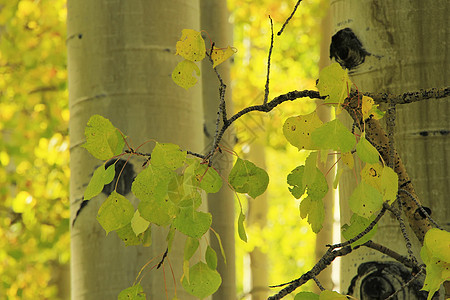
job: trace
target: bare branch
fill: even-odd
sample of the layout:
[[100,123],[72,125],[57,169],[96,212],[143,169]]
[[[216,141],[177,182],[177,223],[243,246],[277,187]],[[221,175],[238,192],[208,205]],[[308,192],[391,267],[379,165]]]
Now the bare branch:
[[265,94],[263,104],[266,104],[268,100],[269,90],[269,84],[270,70],[271,56],[273,48],[273,36],[274,38],[273,29],[273,22],[271,17],[269,16],[271,28],[271,42],[268,55],[267,68],[267,75],[265,87]]
[[302,0],[298,0],[291,14],[286,20],[279,32],[278,31],[277,35],[280,36],[284,30],[286,26],[292,18],[296,11],[299,5]]

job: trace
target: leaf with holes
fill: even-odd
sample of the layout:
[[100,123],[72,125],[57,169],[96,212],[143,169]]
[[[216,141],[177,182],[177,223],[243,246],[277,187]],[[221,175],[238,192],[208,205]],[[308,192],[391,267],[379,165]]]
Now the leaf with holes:
[[194,173],[195,179],[198,183],[198,186],[206,192],[209,193],[217,193],[222,186],[222,179],[218,173],[214,168],[210,167],[206,164],[198,163],[195,168]]
[[138,282],[137,284],[125,289],[120,292],[118,296],[118,300],[145,300],[146,298],[145,294],[144,294],[142,286]]
[[390,205],[391,204],[396,200],[398,189],[398,174],[391,168],[387,166],[384,166],[382,173],[380,178],[381,192],[383,196],[383,201],[387,201]]
[[182,29],[182,35],[180,39],[176,44],[176,54],[181,56],[187,60],[192,61],[198,61],[202,60],[205,56],[206,51],[205,44],[200,32],[190,29]]
[[211,54],[211,58],[213,61],[213,68],[214,68],[222,63],[232,56],[235,52],[236,54],[236,49],[233,48],[229,46],[226,48],[217,48],[214,46]]
[[138,245],[142,243],[142,241],[141,237],[136,235],[132,228],[130,223],[129,223],[123,227],[116,230],[117,235],[124,241],[125,246],[129,246]]
[[187,90],[196,84],[198,79],[193,75],[194,71],[197,76],[200,76],[200,70],[198,66],[193,62],[189,60],[184,60],[179,62],[175,68],[172,73],[172,78],[175,83],[180,86]]
[[253,199],[264,193],[267,188],[269,181],[269,177],[266,171],[258,167],[250,161],[238,158],[229,175],[229,182],[236,192],[243,193],[248,193]]
[[200,262],[193,266],[189,270],[189,280],[185,277],[183,278],[182,285],[185,290],[190,294],[196,297],[200,298],[204,298],[215,293],[220,286],[222,281],[221,277],[218,272],[209,268],[204,262]]
[[340,150],[342,152],[349,152],[354,146],[356,142],[355,138],[351,132],[345,127],[339,119],[336,119],[325,124],[313,131],[311,136],[313,145],[321,149],[332,149],[336,151]]
[[86,142],[81,146],[86,149],[95,157],[101,160],[106,160],[112,157],[121,153],[125,143],[118,129],[112,125],[112,123],[107,119],[99,115],[93,115],[89,120],[85,128],[85,132]]
[[111,164],[105,171],[105,165],[101,165],[95,170],[87,187],[84,193],[84,200],[89,200],[99,194],[103,189],[104,185],[108,184],[114,179],[115,171],[115,164]]
[[362,217],[369,218],[377,211],[382,207],[383,202],[383,198],[379,191],[372,186],[367,183],[363,179],[357,186],[353,192],[349,199],[349,206],[352,211]]
[[309,150],[314,150],[319,148],[313,146],[311,139],[311,133],[320,126],[324,123],[318,118],[316,110],[308,115],[301,115],[293,117],[287,118],[283,126],[283,133],[289,143],[296,147],[300,150],[304,149]]
[[381,119],[384,115],[386,113],[378,109],[378,104],[374,105],[374,100],[370,97],[367,96],[363,96],[362,99],[361,109],[363,116],[364,120],[369,119],[367,118],[371,117],[376,120],[377,120]]
[[351,87],[352,83],[348,76],[348,71],[341,68],[341,67],[338,63],[334,63],[324,68],[323,68],[319,75],[319,79],[317,87],[321,96],[328,96],[324,102],[329,103],[342,104],[346,97],[347,97]]
[[98,212],[97,219],[106,232],[107,233],[114,230],[121,228],[130,223],[134,213],[134,208],[130,201],[123,196],[119,194],[115,191],[113,191],[110,196],[106,199],[99,209]]

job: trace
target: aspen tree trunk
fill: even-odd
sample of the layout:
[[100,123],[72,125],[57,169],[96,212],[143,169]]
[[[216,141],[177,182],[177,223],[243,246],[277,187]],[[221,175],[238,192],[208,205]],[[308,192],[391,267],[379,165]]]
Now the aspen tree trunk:
[[[350,73],[352,80],[362,92],[386,92],[394,94],[434,87],[449,86],[448,70],[450,66],[448,42],[449,38],[448,23],[449,2],[444,0],[430,1],[408,1],[390,0],[383,1],[363,0],[349,0],[347,1],[331,1],[334,32],[349,26],[358,37],[367,51],[373,54],[360,66]],[[449,192],[448,173],[450,160],[448,155],[449,143],[448,134],[450,126],[448,115],[448,99],[432,100],[397,106],[395,126],[395,145],[404,164],[422,204],[431,208],[433,218],[448,230],[449,208],[446,200]],[[386,266],[388,271],[392,260],[372,251],[362,248],[343,260],[341,276],[342,289],[346,293],[351,285],[355,296],[360,297],[369,295],[378,296],[392,289],[396,289],[404,282],[394,274],[381,274],[380,268]],[[377,234],[373,240],[406,255],[405,242],[395,219],[386,215],[379,225]],[[342,206],[347,201],[354,186],[348,187],[354,174],[347,172],[340,181]],[[421,288],[421,282],[412,285],[397,295],[398,299],[419,299],[418,292],[413,288]],[[364,263],[378,264],[378,275],[361,274],[355,278],[357,270]],[[409,236],[413,242],[414,253],[419,257],[420,244],[412,232],[408,227]],[[348,221],[349,216],[342,216],[343,222]]]
[[[218,193],[208,195],[208,207],[213,219],[212,228],[220,235],[226,258],[226,264],[220,253],[220,246],[215,236],[211,233],[210,238],[211,245],[218,255],[218,271],[222,277],[222,283],[217,292],[213,295],[211,299],[236,299],[235,257],[234,194],[227,184],[224,184]],[[201,0],[201,29],[206,31],[210,36],[204,35],[208,49],[209,36],[219,49],[231,45],[231,25],[228,21],[228,12],[226,1],[218,0]],[[219,90],[220,84],[209,60],[205,59],[202,65],[203,97],[205,146],[208,151],[212,147],[216,126],[217,115],[219,104]],[[223,81],[227,85],[225,97],[227,112],[230,117],[233,112],[233,107],[231,102],[230,59],[216,67]],[[232,167],[234,157],[230,153],[224,152],[215,154],[213,161],[213,166],[226,180]],[[234,149],[234,134],[229,128],[220,142],[224,149]]]
[[[68,0],[68,51],[71,151],[71,206],[72,220],[79,208],[84,190],[94,170],[101,163],[80,146],[84,141],[84,128],[91,114],[99,114],[111,120],[113,124],[128,136],[128,140],[135,149],[142,143],[151,139],[179,144],[183,149],[200,152],[203,148],[202,109],[201,82],[187,91],[175,85],[171,78],[172,70],[181,58],[175,56],[175,46],[183,28],[199,29],[199,2],[194,0],[152,1]],[[89,202],[78,216],[71,233],[71,255],[72,299],[115,299],[121,290],[132,285],[141,267],[153,257],[157,263],[167,246],[166,238],[167,230],[152,226],[152,245],[148,247],[135,246],[125,247],[115,232],[106,235],[96,219],[98,208],[107,196],[102,193]],[[193,299],[183,291],[180,281],[185,237],[177,233],[169,256],[171,267],[166,259],[163,269],[147,271],[142,283],[148,299],[166,299],[166,290],[170,299],[174,296],[175,284],[179,299]],[[133,200],[130,186],[135,174],[141,170],[143,159],[132,159],[120,180],[118,192]],[[150,152],[154,143],[149,143],[138,150],[144,152]],[[176,278],[172,278],[172,267]]]

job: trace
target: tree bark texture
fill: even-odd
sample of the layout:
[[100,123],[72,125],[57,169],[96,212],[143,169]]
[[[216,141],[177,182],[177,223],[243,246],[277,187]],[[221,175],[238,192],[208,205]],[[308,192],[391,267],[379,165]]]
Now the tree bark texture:
[[[384,92],[396,94],[434,87],[438,88],[449,86],[448,70],[450,66],[449,58],[448,1],[399,1],[349,0],[347,1],[331,1],[332,13],[334,17],[334,33],[347,27],[352,29],[368,53],[363,63],[350,71],[351,78],[361,92]],[[396,106],[392,114],[385,117],[390,123],[395,122],[395,148],[398,152],[394,159],[394,167],[400,178],[399,187],[409,191],[425,206],[431,208],[433,218],[448,231],[449,209],[447,204],[449,159],[448,155],[450,122],[447,115],[449,110],[448,98]],[[430,227],[429,222],[421,217],[416,211],[417,207],[406,194],[402,193],[401,200],[407,220],[413,229],[408,231],[413,244],[414,253],[418,256],[423,236]],[[391,217],[384,217],[379,225],[374,241],[402,253],[406,253],[405,243],[396,220]],[[372,251],[360,251],[343,260],[342,273],[342,286],[343,290],[350,286],[352,278],[356,275],[356,268],[367,262],[385,262],[386,258]],[[379,122],[371,120],[366,124],[367,136],[388,159],[388,164],[391,155],[386,145],[388,136],[377,134],[383,131],[389,133],[389,129]],[[346,203],[353,188],[345,189],[354,176],[350,171],[341,178],[341,201]],[[410,290],[406,290],[398,295],[399,299],[414,299]],[[349,216],[343,216],[343,222],[348,221]],[[384,109],[390,109],[388,104]]]
[[[142,143],[151,139],[179,144],[183,149],[199,152],[203,149],[203,138],[201,82],[187,92],[175,85],[171,78],[172,70],[181,58],[174,55],[176,42],[180,37],[183,28],[200,29],[199,2],[194,0],[177,0],[166,2],[157,1],[69,0],[67,5],[68,11],[68,51],[71,158],[71,211],[73,219],[80,206],[83,193],[95,168],[102,163],[91,156],[81,145],[84,141],[84,128],[91,115],[99,114],[111,120],[113,124],[128,136],[128,141],[135,149]],[[148,247],[135,246],[125,247],[115,232],[107,235],[97,221],[96,216],[99,207],[110,191],[105,191],[91,200],[80,212],[71,232],[71,255],[72,299],[115,299],[121,290],[132,285],[141,267],[152,258],[159,261],[167,246],[166,238],[167,229],[152,226],[152,245]],[[174,297],[175,283],[179,299],[192,299],[184,291],[180,283],[185,238],[177,232],[169,258],[175,275],[173,279],[167,259],[163,268],[147,272],[141,283],[149,299],[164,299],[167,290],[169,297]],[[127,165],[126,171],[121,175],[117,191],[133,201],[136,207],[137,201],[130,191],[132,181],[141,168],[144,159],[133,159]],[[149,153],[155,143],[149,143],[138,150]]]

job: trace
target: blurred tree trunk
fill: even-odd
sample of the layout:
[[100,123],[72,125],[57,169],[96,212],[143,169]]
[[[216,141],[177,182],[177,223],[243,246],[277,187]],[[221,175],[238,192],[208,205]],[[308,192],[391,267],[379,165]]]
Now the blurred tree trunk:
[[[199,152],[203,149],[202,108],[201,82],[187,91],[175,85],[171,78],[172,70],[181,58],[175,56],[175,46],[183,28],[200,29],[199,1],[192,0],[176,0],[163,3],[159,1],[112,1],[68,0],[68,52],[71,150],[71,204],[72,220],[79,208],[84,190],[95,168],[101,163],[80,146],[84,141],[84,128],[91,114],[99,114],[110,119],[112,123],[126,134],[133,148],[150,139],[179,144],[182,148]],[[167,246],[166,239],[167,229],[152,227],[153,244],[149,247],[125,246],[114,232],[107,236],[95,218],[99,207],[107,195],[102,193],[91,201],[80,213],[71,233],[71,255],[72,299],[115,299],[121,290],[132,285],[141,267],[153,257],[158,261]],[[171,269],[166,262],[163,269],[149,271],[141,282],[148,299],[164,299],[167,287],[168,297],[173,297],[176,283],[178,298],[183,299],[193,299],[183,291],[180,281],[185,240],[177,233],[170,257]],[[118,192],[134,200],[130,187],[135,174],[141,170],[143,160],[133,159],[128,163],[129,169],[121,176]],[[139,149],[145,153],[151,151],[151,143]],[[171,267],[176,276],[172,280]]]
[[[364,1],[350,0],[346,1],[332,1],[331,6],[333,18],[334,33],[346,27],[350,27],[361,41],[366,50],[371,53],[363,64],[350,72],[351,78],[362,92],[386,92],[395,94],[427,88],[448,86],[450,82],[448,74],[449,67],[448,26],[448,14],[449,2],[444,0],[422,2],[418,1],[401,1],[397,0],[381,1],[364,0]],[[397,107],[395,126],[395,145],[403,161],[420,200],[423,205],[431,208],[433,218],[448,230],[449,208],[446,200],[449,193],[448,177],[449,163],[448,154],[449,144],[448,133],[450,129],[448,99],[442,99],[417,102]],[[371,294],[374,298],[397,288],[409,277],[402,279],[390,272],[394,264],[393,260],[364,248],[343,259],[341,282],[344,293],[352,286],[355,296],[359,298]],[[389,216],[385,216],[379,226],[374,241],[406,255],[405,243],[396,220]],[[353,175],[350,171],[341,178],[340,190],[341,202],[344,207],[354,186],[351,185]],[[415,288],[422,288],[419,282],[416,287],[412,285],[397,295],[398,299],[417,299]],[[413,242],[413,249],[417,257],[421,246],[408,226],[408,233]],[[357,268],[361,267],[364,262],[366,274],[361,273],[356,277]],[[378,275],[370,274],[370,263],[378,269]],[[349,215],[342,215],[343,222],[348,222]],[[357,280],[351,283],[352,278]]]
[[[226,257],[226,265],[221,257],[219,243],[214,235],[210,235],[211,246],[215,249],[219,257],[218,262],[218,271],[222,277],[222,283],[220,288],[211,298],[216,299],[236,299],[236,291],[235,260],[234,193],[225,183],[219,192],[214,194],[208,194],[208,208],[213,217],[212,228],[220,235]],[[228,11],[226,1],[216,0],[201,0],[201,29],[206,31],[208,35],[204,34],[207,49],[210,37],[217,48],[226,47],[232,44],[231,25],[228,21]],[[205,146],[208,151],[212,147],[216,126],[217,115],[219,104],[219,91],[220,83],[207,57],[202,63],[203,99],[205,140]],[[230,82],[230,59],[216,67],[222,79],[227,86],[225,98],[227,109],[229,116],[233,113]],[[227,178],[232,166],[234,156],[225,151],[214,156],[213,165],[223,177]],[[233,130],[228,130],[221,142],[224,149],[233,149],[234,145]]]

